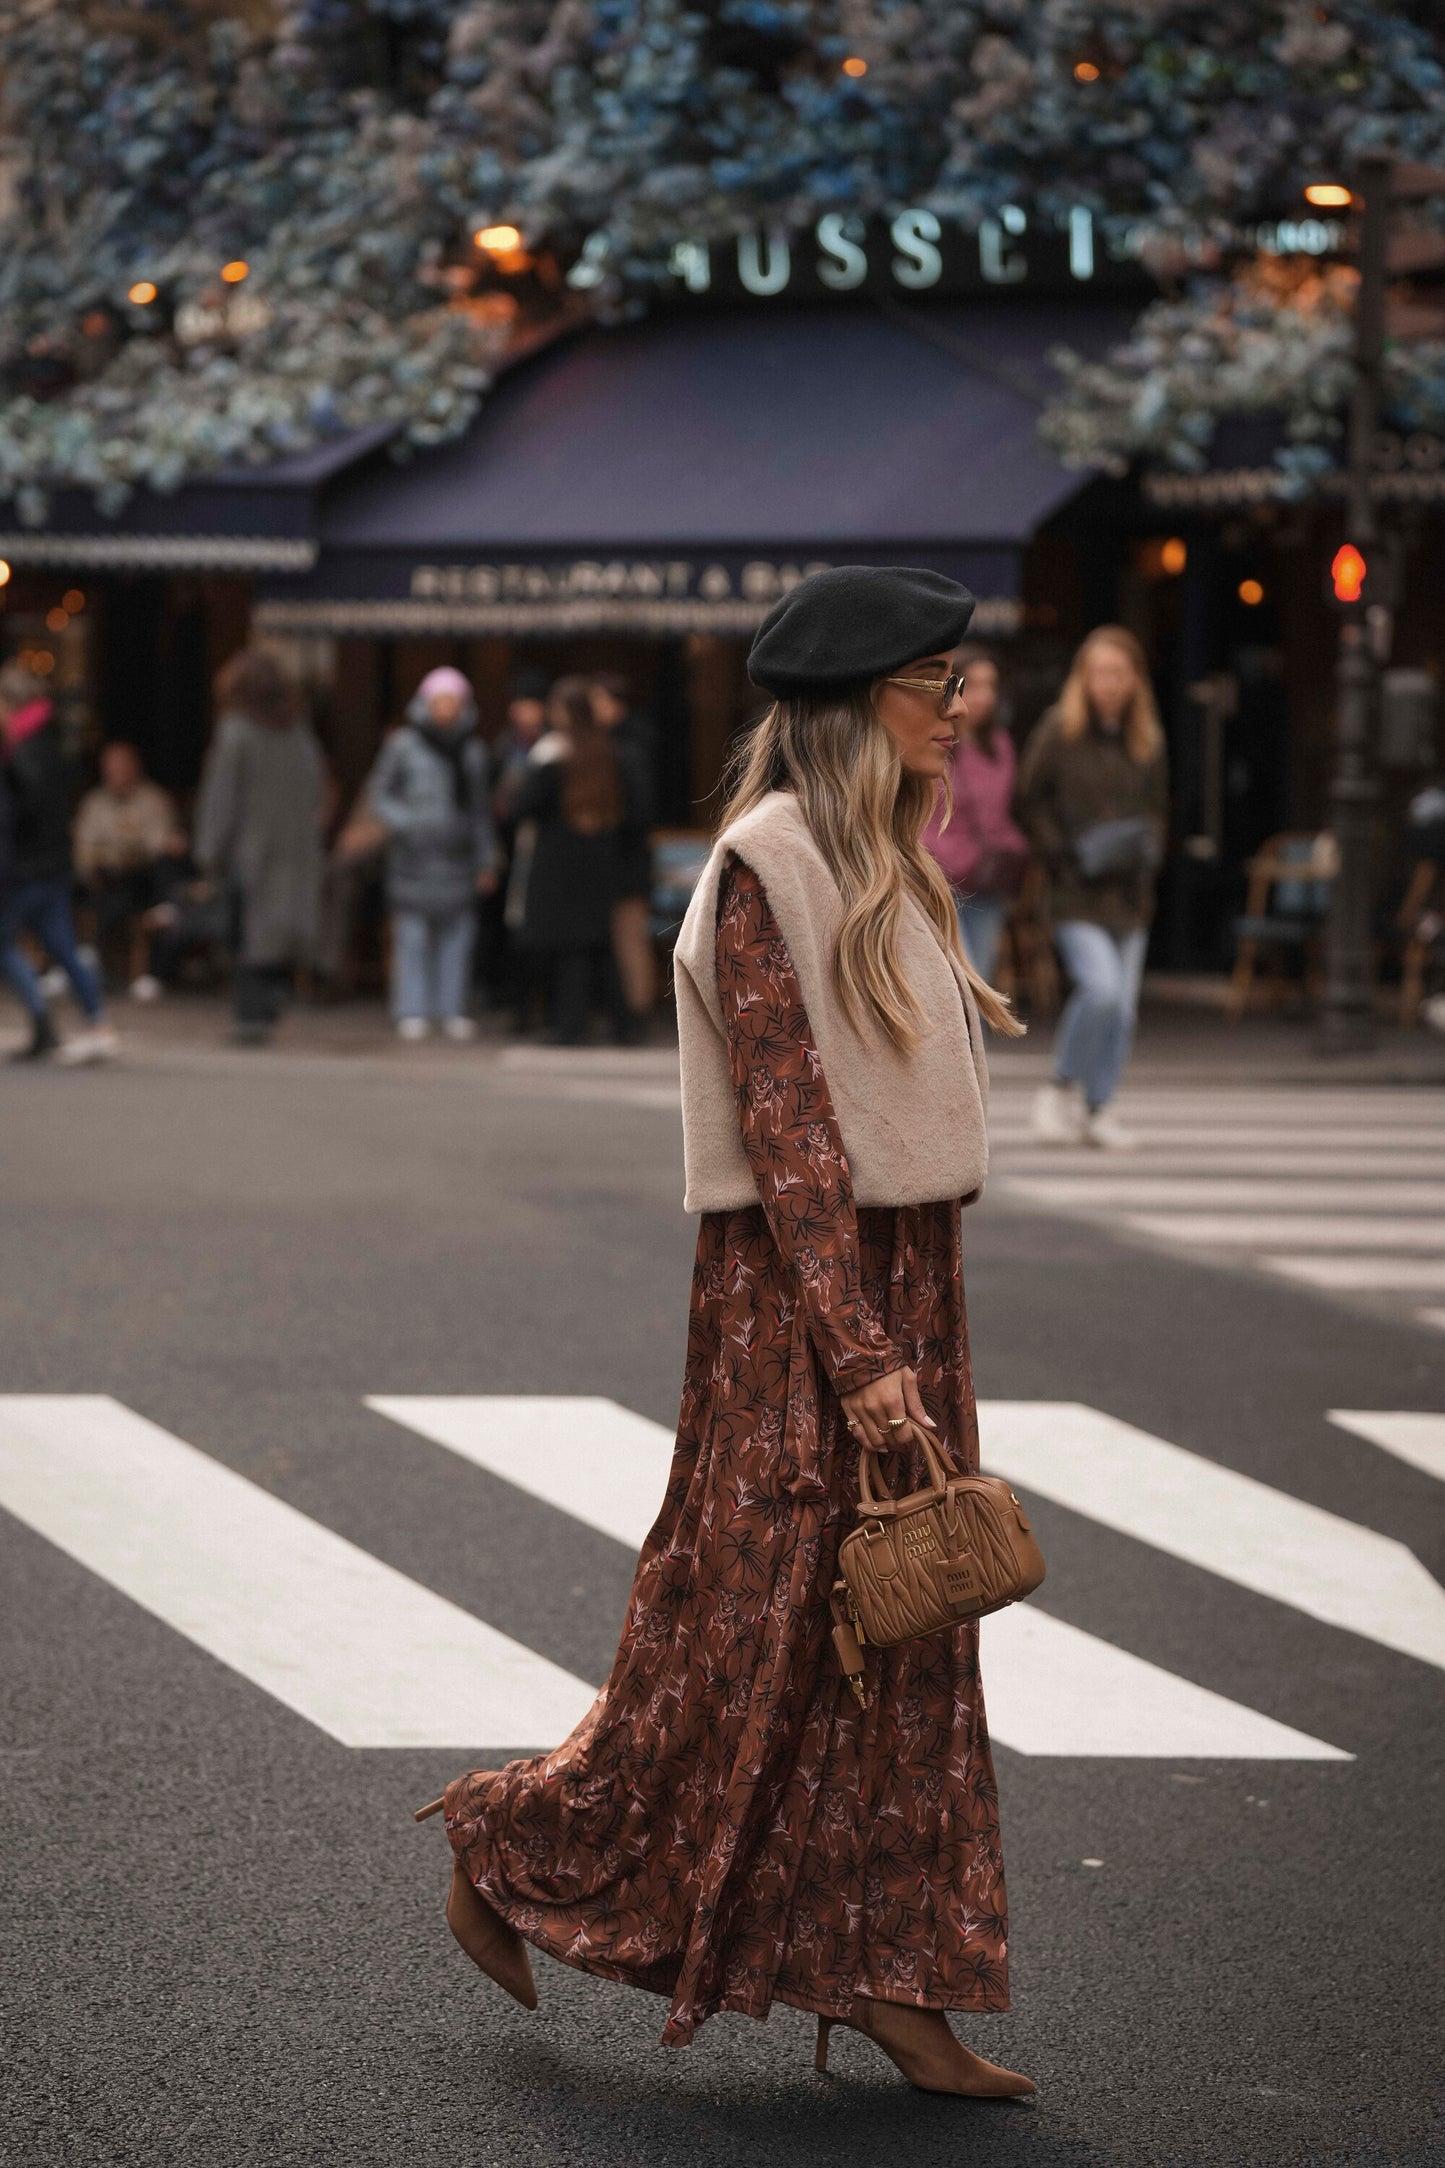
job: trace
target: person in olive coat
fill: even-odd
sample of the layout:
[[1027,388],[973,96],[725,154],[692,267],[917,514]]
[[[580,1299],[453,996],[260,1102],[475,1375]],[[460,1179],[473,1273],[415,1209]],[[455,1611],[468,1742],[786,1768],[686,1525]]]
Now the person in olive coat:
[[304,712],[301,695],[274,654],[263,647],[248,647],[225,664],[216,681],[217,726],[205,763],[195,811],[194,857],[205,878],[222,891],[231,906],[236,954],[233,1036],[238,1044],[261,1045],[268,1039],[289,995],[294,969],[312,961],[317,937],[323,867],[323,829],[329,792],[324,754]]
[[651,806],[646,770],[635,749],[597,724],[586,678],[569,676],[553,688],[548,711],[551,728],[535,748],[513,799],[518,820],[536,822],[536,838],[527,879],[521,933],[526,948],[551,962],[551,1041],[569,1046],[586,1042],[594,1000],[607,1007],[615,1040],[630,1044],[639,1035],[638,1021],[625,1002],[613,950],[613,912],[627,872],[628,838],[650,820]]

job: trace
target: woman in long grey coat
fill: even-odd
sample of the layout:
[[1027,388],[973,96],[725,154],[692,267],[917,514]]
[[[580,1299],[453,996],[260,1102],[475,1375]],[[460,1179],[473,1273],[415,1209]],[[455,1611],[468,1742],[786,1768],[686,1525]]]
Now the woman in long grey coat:
[[470,685],[458,670],[445,666],[427,673],[408,707],[406,722],[383,745],[371,783],[371,807],[388,834],[387,889],[392,918],[392,1008],[399,1035],[405,1039],[423,1039],[434,1024],[455,1041],[472,1038],[476,1029],[467,1014],[478,895],[492,892],[499,878],[500,852],[488,805],[488,756],[476,732],[477,712]]
[[317,935],[323,864],[322,826],[326,794],[325,757],[301,710],[300,696],[271,652],[252,646],[225,664],[216,681],[217,726],[203,773],[195,815],[194,854],[203,872],[228,892],[236,917],[235,1038],[242,1044],[264,1043],[284,1006],[293,969],[312,956]]

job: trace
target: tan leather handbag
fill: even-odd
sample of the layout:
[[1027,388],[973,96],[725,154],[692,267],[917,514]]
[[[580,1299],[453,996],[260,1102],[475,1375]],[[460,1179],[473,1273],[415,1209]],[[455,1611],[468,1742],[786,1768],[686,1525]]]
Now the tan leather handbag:
[[842,1667],[860,1706],[864,1704],[862,1643],[890,1647],[912,1637],[945,1630],[1029,1596],[1045,1579],[1045,1564],[1021,1504],[1005,1480],[989,1476],[951,1472],[934,1437],[917,1423],[909,1425],[928,1462],[931,1486],[898,1498],[874,1488],[875,1453],[864,1447],[859,1458],[859,1526],[841,1540],[838,1562],[841,1577],[832,1591],[833,1639]]

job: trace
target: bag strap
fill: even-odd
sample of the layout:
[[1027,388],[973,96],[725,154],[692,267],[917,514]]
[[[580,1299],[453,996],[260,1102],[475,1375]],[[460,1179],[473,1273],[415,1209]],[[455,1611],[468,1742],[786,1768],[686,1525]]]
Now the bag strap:
[[874,1488],[873,1474],[882,1453],[900,1450],[909,1435],[921,1448],[928,1465],[932,1487],[941,1501],[956,1473],[949,1466],[935,1437],[926,1427],[909,1418],[906,1429],[900,1428],[883,1448],[861,1447],[859,1467],[859,1515],[865,1519],[896,1510],[896,1495],[885,1486],[881,1492]]

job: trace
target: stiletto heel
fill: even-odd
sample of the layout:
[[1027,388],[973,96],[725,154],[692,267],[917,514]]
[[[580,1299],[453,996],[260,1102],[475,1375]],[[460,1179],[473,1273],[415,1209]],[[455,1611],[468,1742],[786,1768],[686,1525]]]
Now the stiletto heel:
[[829,2042],[832,2023],[830,2018],[820,2015],[818,2019],[815,2055],[815,2071],[826,2074],[827,2070]]
[[[943,2015],[857,1996],[852,2017],[840,2021],[872,2041],[915,2088],[930,2092],[976,2098],[1020,2098],[1038,2090],[1029,2078],[994,2065],[965,2048],[952,2033]],[[826,2031],[833,2021],[820,2018],[817,2069],[825,2069]]]
[[415,1822],[419,1823],[435,1815],[443,1810],[445,1805],[445,1794],[432,1802],[415,1811],[413,1818]]

